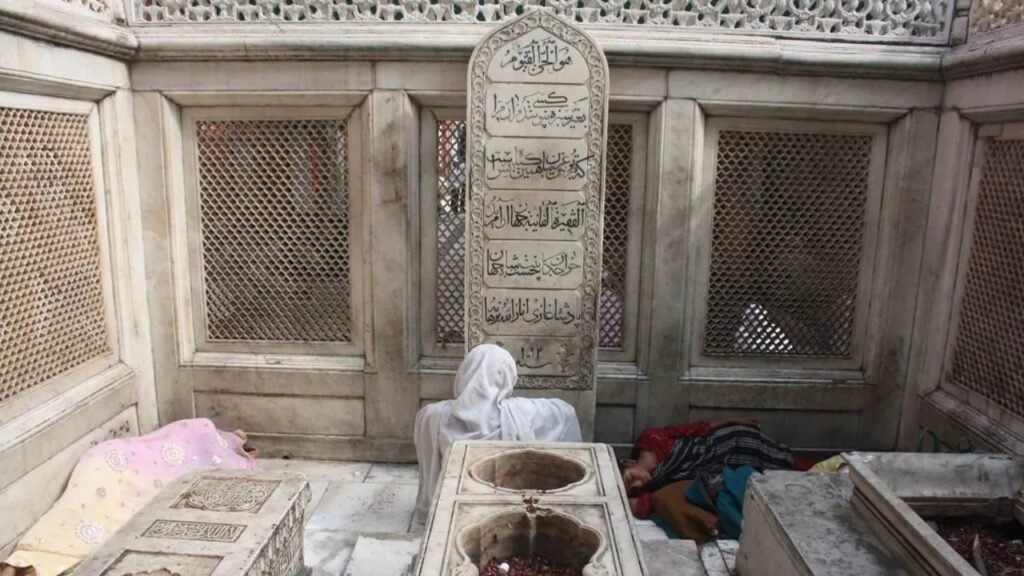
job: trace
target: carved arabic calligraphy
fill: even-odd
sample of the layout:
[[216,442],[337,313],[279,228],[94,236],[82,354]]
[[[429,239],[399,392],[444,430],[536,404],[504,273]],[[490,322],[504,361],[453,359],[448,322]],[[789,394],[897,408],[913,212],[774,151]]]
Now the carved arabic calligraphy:
[[588,127],[590,98],[586,88],[582,86],[550,84],[516,84],[494,83],[488,90],[486,105],[487,128],[490,133],[497,136],[549,136],[554,128],[560,136],[579,137],[584,136]]
[[564,290],[550,291],[516,290],[486,290],[484,298],[484,310],[486,330],[489,334],[520,334],[530,331],[541,333],[564,335],[572,335],[578,328],[580,320],[580,299],[577,292]]
[[493,241],[486,247],[485,262],[485,277],[488,285],[495,287],[543,288],[575,288],[581,280],[582,260],[582,246],[576,242],[553,242]]
[[488,237],[499,239],[578,239],[583,235],[586,212],[586,203],[581,193],[537,193],[506,191],[488,193],[485,204],[484,217],[484,226]]
[[544,73],[558,73],[573,63],[573,56],[569,46],[551,37],[513,42],[500,58],[499,63],[500,68],[510,68],[517,72],[522,72],[530,76],[537,76]]
[[492,138],[485,150],[485,162],[484,179],[493,188],[565,190],[579,190],[586,180],[591,156],[581,140],[569,139],[553,139],[545,141],[526,141],[514,138]]

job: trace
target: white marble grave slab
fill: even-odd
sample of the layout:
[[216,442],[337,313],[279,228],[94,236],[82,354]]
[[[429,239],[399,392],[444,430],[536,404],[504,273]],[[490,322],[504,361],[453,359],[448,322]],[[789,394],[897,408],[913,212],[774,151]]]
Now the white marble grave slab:
[[191,576],[296,576],[303,570],[303,515],[311,494],[304,478],[292,474],[201,469],[188,473],[170,484],[101,547],[83,562],[75,572],[76,576],[131,576],[140,574]]
[[535,554],[557,563],[573,565],[594,576],[637,576],[647,573],[640,550],[640,541],[630,517],[627,498],[619,476],[614,454],[608,446],[599,444],[481,442],[459,442],[452,447],[442,475],[441,486],[427,523],[427,529],[414,574],[421,576],[475,576],[493,558]]

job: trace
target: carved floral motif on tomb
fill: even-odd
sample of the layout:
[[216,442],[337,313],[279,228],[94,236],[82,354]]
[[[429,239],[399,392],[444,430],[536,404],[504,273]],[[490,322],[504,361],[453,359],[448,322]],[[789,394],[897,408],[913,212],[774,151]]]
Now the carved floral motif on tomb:
[[[979,34],[1003,29],[1013,26],[1024,24],[1024,0],[972,0],[970,11],[970,33]],[[1024,28],[1019,32],[1024,35]]]
[[304,506],[293,506],[281,522],[276,527],[269,541],[256,558],[245,576],[295,576],[301,573],[304,565],[303,558],[303,534]]
[[[765,0],[758,2],[731,0],[472,0],[340,0],[133,0],[132,24],[254,22],[390,21],[492,23],[514,19],[527,6],[547,7],[561,18],[583,24],[613,24],[635,26],[676,27],[779,36],[828,37],[885,42],[947,43],[955,1],[951,0]],[[992,4],[1006,3],[990,0]]]
[[257,513],[281,482],[277,481],[225,478],[203,478],[192,484],[179,498],[172,508],[187,508],[220,512],[242,512]]

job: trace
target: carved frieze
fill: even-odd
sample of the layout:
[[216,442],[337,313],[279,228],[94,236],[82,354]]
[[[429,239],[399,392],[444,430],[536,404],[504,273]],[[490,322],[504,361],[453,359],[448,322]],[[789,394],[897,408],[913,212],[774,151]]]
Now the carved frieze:
[[[948,37],[954,4],[953,0],[839,0],[826,2],[815,0],[765,0],[758,2],[695,0],[514,0],[507,1],[443,0],[309,0],[133,0],[133,24],[187,23],[290,22],[294,23],[333,22],[451,22],[487,24],[512,20],[526,8],[534,6],[548,8],[559,18],[584,25],[617,25],[635,27],[675,27],[720,32],[781,36],[851,38],[878,41],[945,43]],[[1007,3],[993,0],[992,4]]]

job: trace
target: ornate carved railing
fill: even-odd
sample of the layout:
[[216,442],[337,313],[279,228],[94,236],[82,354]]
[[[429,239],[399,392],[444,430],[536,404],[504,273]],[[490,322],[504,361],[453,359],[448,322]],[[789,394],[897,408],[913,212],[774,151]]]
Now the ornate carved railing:
[[132,0],[131,24],[136,25],[154,25],[176,23],[206,23],[263,22],[286,23],[319,22],[421,22],[494,23],[517,16],[528,6],[543,6],[551,9],[560,16],[587,25],[610,25],[674,27],[778,36],[790,36],[865,41],[940,44],[948,42],[954,0]]

